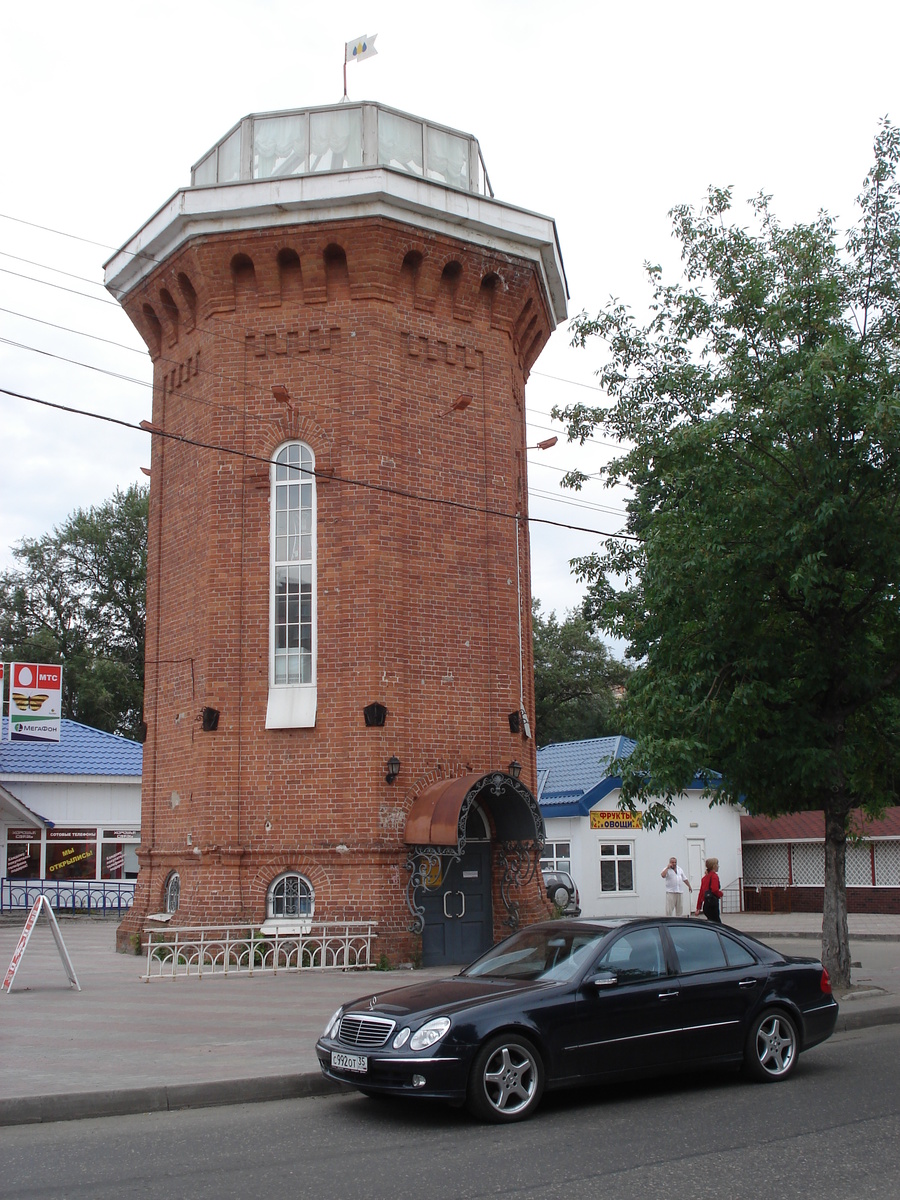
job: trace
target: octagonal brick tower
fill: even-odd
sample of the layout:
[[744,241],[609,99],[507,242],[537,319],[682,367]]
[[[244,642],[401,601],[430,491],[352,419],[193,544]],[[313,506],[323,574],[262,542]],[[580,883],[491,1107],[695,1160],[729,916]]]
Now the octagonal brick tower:
[[564,274],[553,221],[493,199],[476,139],[374,103],[247,116],[193,168],[191,185],[175,194],[106,265],[106,282],[146,342],[154,362],[141,861],[134,907],[120,929],[120,945],[164,910],[177,926],[239,922],[304,931],[321,923],[374,921],[376,956],[450,963],[473,955],[515,924],[545,913],[536,864],[544,834],[535,789],[524,385],[537,356],[567,309]]

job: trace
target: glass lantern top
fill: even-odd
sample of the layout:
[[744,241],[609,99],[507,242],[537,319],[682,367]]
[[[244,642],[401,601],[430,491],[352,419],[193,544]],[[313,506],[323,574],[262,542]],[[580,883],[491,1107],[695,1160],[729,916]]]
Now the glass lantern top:
[[192,168],[191,183],[193,187],[329,172],[386,167],[469,192],[494,196],[476,138],[375,103],[341,103],[332,106],[250,115],[242,119]]

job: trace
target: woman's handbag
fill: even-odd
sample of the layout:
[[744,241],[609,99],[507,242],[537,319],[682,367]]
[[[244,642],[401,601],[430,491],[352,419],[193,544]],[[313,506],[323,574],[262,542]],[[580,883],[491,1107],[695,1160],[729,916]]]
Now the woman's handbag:
[[703,912],[707,919],[715,921],[719,919],[719,898],[707,890],[702,906]]

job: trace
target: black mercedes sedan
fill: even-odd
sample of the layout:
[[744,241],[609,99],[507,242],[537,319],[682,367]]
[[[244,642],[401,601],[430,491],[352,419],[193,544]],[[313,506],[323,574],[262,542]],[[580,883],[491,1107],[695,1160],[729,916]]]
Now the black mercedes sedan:
[[792,1074],[799,1054],[831,1036],[839,1013],[825,969],[817,959],[787,956],[736,930],[694,919],[656,918],[632,920],[556,920],[528,926],[491,949],[456,976],[365,996],[338,1009],[315,1047],[324,1075],[372,1095],[420,1096],[467,1104],[474,1116],[492,1122],[510,1122],[530,1116],[546,1089],[720,1065],[741,1065],[753,1079],[776,1082]]

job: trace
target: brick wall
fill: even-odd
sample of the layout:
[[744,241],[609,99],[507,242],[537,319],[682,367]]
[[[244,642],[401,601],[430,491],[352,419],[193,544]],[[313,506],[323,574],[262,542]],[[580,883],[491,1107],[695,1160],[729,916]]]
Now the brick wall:
[[[315,887],[315,920],[376,919],[389,954],[410,956],[403,820],[415,793],[432,779],[523,763],[522,782],[535,790],[534,743],[511,733],[506,715],[520,707],[519,621],[521,616],[526,707],[533,722],[528,530],[509,515],[527,512],[523,383],[552,326],[533,264],[379,218],[199,236],[158,267],[124,303],[155,360],[153,424],[184,440],[154,437],[152,451],[141,869],[134,908],[123,926],[123,938],[162,906],[165,877],[175,868],[181,876],[180,924],[264,919],[267,885],[284,869],[300,870]],[[291,438],[310,444],[317,466],[318,714],[313,729],[266,730],[269,640],[269,469],[266,461]],[[389,709],[384,728],[365,728],[362,709],[375,700]],[[218,731],[203,733],[198,716],[205,705],[220,711]],[[526,918],[543,912],[535,885],[520,900]],[[395,754],[403,766],[394,786],[384,783],[385,761]],[[275,383],[289,389],[290,407],[273,398]],[[507,910],[494,905],[498,936]]]
[[[806,912],[819,913],[823,912],[824,892],[823,887],[761,887],[744,887],[744,909],[749,912]],[[900,914],[900,888],[880,887],[847,887],[847,913]]]

